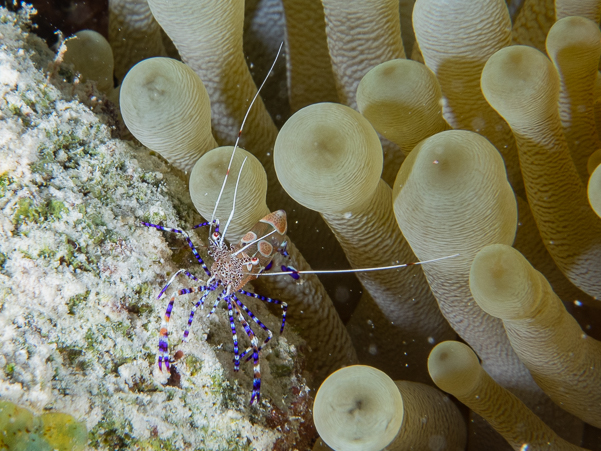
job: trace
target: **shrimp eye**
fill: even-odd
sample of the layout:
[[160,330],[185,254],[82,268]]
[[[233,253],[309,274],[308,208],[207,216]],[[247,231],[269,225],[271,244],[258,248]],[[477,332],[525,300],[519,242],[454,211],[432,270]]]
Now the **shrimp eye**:
[[259,262],[259,258],[255,257],[252,257],[251,260],[251,264],[257,266]]
[[216,241],[220,238],[220,234],[217,232],[213,232],[212,237],[214,241]]

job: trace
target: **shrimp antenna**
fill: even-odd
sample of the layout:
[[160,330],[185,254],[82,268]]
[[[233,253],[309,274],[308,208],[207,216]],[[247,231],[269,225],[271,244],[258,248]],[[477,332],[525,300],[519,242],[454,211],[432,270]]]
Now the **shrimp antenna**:
[[459,253],[451,255],[429,260],[395,265],[380,267],[354,269],[332,270],[301,270],[299,271],[291,268],[291,271],[273,272],[265,272],[255,275],[260,276],[271,276],[289,274],[287,275],[296,274],[315,274],[350,273],[357,273],[402,268],[415,265],[422,265],[456,257],[460,255]]
[[235,187],[234,194],[233,202],[231,211],[221,236],[221,244],[223,244],[223,241],[228,227],[233,217],[235,210],[235,206],[238,188],[243,167],[247,160],[246,156],[243,161],[239,172],[238,175]]
[[[221,197],[224,191],[236,150],[238,146],[245,124],[253,105],[258,97],[262,89],[266,83],[270,75],[272,74],[277,61],[281,53],[284,44],[283,41],[280,45],[275,58],[268,72],[253,98],[246,112],[236,139],[234,147],[222,185],[210,220],[210,231],[212,231],[212,226]],[[233,215],[233,209],[230,215],[230,220]],[[225,236],[225,229],[223,232],[223,236]],[[235,197],[234,202],[235,204]]]

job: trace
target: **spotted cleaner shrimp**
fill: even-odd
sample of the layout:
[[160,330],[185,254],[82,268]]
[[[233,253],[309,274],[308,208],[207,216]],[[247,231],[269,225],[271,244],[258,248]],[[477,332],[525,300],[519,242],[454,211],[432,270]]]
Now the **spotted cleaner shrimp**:
[[[234,345],[234,370],[239,371],[240,360],[250,353],[254,364],[253,389],[250,403],[260,400],[260,389],[261,381],[259,359],[259,352],[271,339],[273,334],[269,328],[258,319],[238,297],[237,293],[281,306],[283,312],[280,334],[284,331],[286,318],[287,304],[282,301],[244,290],[243,287],[251,280],[255,279],[260,272],[270,268],[271,259],[277,251],[285,253],[286,215],[283,210],[278,210],[264,217],[234,245],[228,246],[223,239],[224,234],[219,233],[219,222],[215,220],[198,224],[195,228],[211,225],[216,227],[209,240],[209,254],[214,260],[210,270],[203,261],[187,233],[183,230],[147,223],[143,225],[165,231],[183,234],[194,255],[209,278],[203,285],[178,290],[170,299],[162,322],[160,331],[158,365],[161,372],[164,364],[166,371],[170,366],[168,347],[168,325],[175,300],[179,296],[195,293],[199,293],[201,297],[191,310],[186,328],[182,338],[187,341],[195,313],[198,307],[203,307],[206,299],[210,293],[223,286],[221,293],[217,296],[207,317],[213,314],[221,300],[226,301]],[[234,317],[234,311],[252,345],[240,354],[237,334]],[[243,312],[268,334],[260,347],[256,336],[242,312]],[[183,273],[194,281],[199,279],[187,271],[178,270],[161,291],[156,299],[160,299],[178,274]]]
[[[243,289],[246,284],[260,276],[276,276],[287,275],[298,280],[302,274],[365,272],[399,268],[433,262],[456,256],[456,255],[426,261],[400,264],[382,267],[328,271],[324,270],[307,270],[299,271],[291,266],[281,266],[281,271],[270,272],[273,257],[279,252],[286,256],[286,244],[287,220],[285,211],[279,210],[270,213],[253,226],[237,243],[228,246],[224,241],[225,234],[234,214],[237,190],[246,159],[242,163],[235,186],[232,207],[224,229],[220,233],[220,222],[215,215],[225,187],[244,126],[253,105],[274,67],[281,52],[283,44],[281,44],[274,61],[266,76],[251,102],[242,122],[213,212],[211,219],[193,227],[193,229],[209,226],[209,255],[213,258],[214,262],[209,269],[199,254],[188,233],[183,230],[144,222],[141,225],[182,235],[208,277],[207,281],[195,287],[179,289],[170,299],[161,324],[159,341],[158,366],[159,370],[170,370],[170,364],[168,340],[168,325],[176,298],[184,295],[198,293],[201,297],[192,308],[183,337],[184,342],[188,340],[190,328],[197,309],[204,307],[204,303],[210,293],[221,289],[206,317],[213,315],[222,299],[226,303],[234,346],[234,371],[239,371],[241,359],[253,360],[253,385],[250,404],[260,401],[261,375],[260,370],[260,351],[273,338],[273,333],[240,299],[240,294],[280,306],[282,310],[282,320],[279,334],[283,333],[286,321],[287,306],[286,302],[247,291]],[[250,341],[250,346],[240,354],[238,337],[235,319],[240,323]],[[197,277],[182,268],[174,274],[156,298],[161,298],[179,274],[183,274],[194,281],[200,281]],[[260,346],[257,337],[243,314],[245,314],[268,335]]]
[[[170,370],[170,364],[168,340],[168,325],[176,298],[184,295],[196,293],[200,294],[200,298],[191,310],[182,340],[187,341],[195,313],[199,306],[203,309],[205,301],[209,294],[222,288],[215,300],[207,317],[212,315],[222,300],[226,302],[234,345],[234,371],[238,371],[241,359],[250,354],[248,358],[253,360],[253,386],[250,404],[260,400],[260,392],[261,380],[259,358],[260,350],[273,338],[273,332],[253,314],[236,294],[240,294],[278,305],[282,307],[282,319],[280,334],[284,331],[286,319],[287,304],[282,301],[244,290],[244,286],[261,272],[270,269],[272,259],[277,251],[286,255],[286,236],[287,226],[286,213],[282,210],[272,212],[263,218],[235,244],[228,246],[224,241],[225,234],[234,214],[236,194],[246,158],[242,163],[236,183],[231,213],[221,234],[219,220],[214,217],[225,187],[232,163],[244,126],[252,107],[273,69],[284,45],[281,44],[271,68],[252,100],[242,122],[211,220],[194,226],[193,229],[209,226],[209,255],[213,258],[214,262],[209,269],[199,254],[188,233],[180,229],[142,222],[143,226],[155,228],[159,230],[183,235],[194,256],[208,277],[207,281],[198,286],[178,290],[170,299],[161,324],[159,341],[158,364],[159,370]],[[235,317],[239,320],[252,346],[240,353]],[[162,297],[178,275],[182,273],[193,281],[200,281],[197,277],[182,268],[174,274],[156,298]],[[243,312],[266,333],[267,337],[260,346],[255,333],[244,316]]]

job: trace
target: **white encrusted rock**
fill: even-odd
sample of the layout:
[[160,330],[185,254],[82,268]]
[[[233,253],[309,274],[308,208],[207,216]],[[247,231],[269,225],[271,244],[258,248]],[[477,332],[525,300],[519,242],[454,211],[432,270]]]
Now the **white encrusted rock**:
[[[39,38],[27,32],[28,9],[18,15],[0,8],[0,398],[35,411],[62,411],[87,424],[91,449],[110,449],[272,449],[276,440],[295,444],[301,421],[290,421],[284,429],[281,420],[289,415],[309,419],[307,390],[301,377],[302,359],[298,352],[300,341],[289,329],[278,339],[279,320],[262,305],[248,299],[248,305],[277,335],[262,353],[262,403],[249,407],[253,365],[243,362],[240,373],[233,372],[231,332],[226,310],[220,308],[208,321],[199,311],[188,343],[179,343],[194,298],[178,298],[171,320],[171,350],[183,350],[183,358],[174,363],[177,375],[157,374],[156,365],[159,325],[168,301],[155,297],[170,276],[182,265],[202,279],[204,275],[181,238],[140,226],[141,220],[188,228],[201,221],[188,197],[186,185],[170,167],[147,149],[113,138],[117,114],[92,84],[78,85],[69,84],[72,75],[54,60],[54,55]],[[178,279],[175,287],[189,286],[189,280]],[[191,235],[198,242],[206,239],[206,234]]]

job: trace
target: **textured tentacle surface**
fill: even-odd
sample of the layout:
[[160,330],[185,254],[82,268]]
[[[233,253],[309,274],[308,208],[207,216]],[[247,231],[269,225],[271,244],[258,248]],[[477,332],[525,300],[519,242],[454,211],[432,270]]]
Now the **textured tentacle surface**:
[[523,190],[515,140],[509,127],[487,103],[482,94],[480,87],[480,77],[483,67],[490,56],[500,49],[510,45],[511,23],[505,0],[463,0],[450,2],[445,0],[417,0],[414,8],[413,19],[416,36],[426,64],[435,74],[440,83],[444,99],[443,110],[444,118],[455,129],[471,130],[484,136],[491,141],[503,157],[511,185],[518,194]]
[[[448,340],[436,346],[430,355],[428,365],[431,377],[439,388],[451,394],[481,416],[517,451],[526,449],[551,449],[559,451],[584,451],[584,449],[563,440],[535,415],[525,404],[490,377],[480,365],[476,354],[465,344]],[[487,443],[492,446],[497,443]]]
[[482,74],[482,90],[487,100],[509,123],[517,139],[521,167],[529,203],[546,247],[560,269],[575,285],[593,297],[601,298],[601,222],[589,206],[585,189],[573,161],[562,129],[557,106],[559,87],[559,77],[551,62],[540,52],[528,46],[512,46],[498,52],[489,59]]

